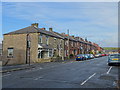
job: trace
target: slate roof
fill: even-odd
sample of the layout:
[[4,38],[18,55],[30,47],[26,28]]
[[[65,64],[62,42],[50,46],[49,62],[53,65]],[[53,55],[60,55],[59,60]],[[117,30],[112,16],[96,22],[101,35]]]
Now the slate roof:
[[46,30],[42,30],[41,28],[37,28],[33,26],[30,26],[19,30],[18,30],[8,33],[4,34],[4,35],[17,34],[21,34],[34,33],[40,33],[44,34],[55,37],[59,38],[63,38],[59,36]]
[[[91,45],[91,44],[83,41],[76,38],[74,40],[70,35],[69,39],[74,41],[78,41],[82,43],[85,43]],[[52,31],[54,33],[64,38],[64,39],[68,39],[68,36],[62,34]]]
[[28,26],[30,27],[23,28],[12,32],[10,32],[3,35],[14,34],[21,34],[30,33],[34,33],[38,31],[32,26]]
[[[44,34],[55,37],[63,39],[68,39],[68,36],[52,31],[52,32],[45,30],[40,29],[42,28],[37,28],[33,26],[29,26],[24,28],[23,28],[15,31],[4,34],[4,35],[17,34],[21,34],[34,33],[40,33]],[[70,36],[69,35],[69,39],[73,41],[78,41],[82,43],[90,44],[91,46],[91,44],[84,41],[78,39],[74,39]]]

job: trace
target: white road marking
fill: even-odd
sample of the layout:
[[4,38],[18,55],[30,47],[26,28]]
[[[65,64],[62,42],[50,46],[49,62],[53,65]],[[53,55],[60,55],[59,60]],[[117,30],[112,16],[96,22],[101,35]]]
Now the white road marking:
[[83,85],[90,79],[97,74],[95,73],[92,75],[87,79],[83,82],[80,84]]
[[111,69],[112,69],[112,66],[108,69],[107,74],[109,74]]

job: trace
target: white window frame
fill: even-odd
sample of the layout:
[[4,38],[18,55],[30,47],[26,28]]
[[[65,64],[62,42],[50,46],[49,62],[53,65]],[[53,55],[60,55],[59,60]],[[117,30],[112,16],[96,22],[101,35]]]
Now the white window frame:
[[[14,48],[9,48],[7,49],[8,53],[8,57],[13,57],[14,52]],[[11,52],[11,56],[10,54]]]
[[39,36],[40,41],[39,39],[40,43],[43,43],[43,38],[42,40],[43,35],[41,33]]

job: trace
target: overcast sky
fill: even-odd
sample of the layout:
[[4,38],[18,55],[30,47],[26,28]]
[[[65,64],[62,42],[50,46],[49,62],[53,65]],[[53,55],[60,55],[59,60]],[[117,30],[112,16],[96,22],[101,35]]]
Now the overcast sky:
[[[98,2],[53,2],[3,2],[2,5],[2,16],[3,23],[2,21],[3,30],[2,32],[3,34],[9,32],[23,28],[31,25],[31,24],[36,22],[39,23],[39,28],[44,27],[48,29],[50,27],[52,27],[54,31],[61,33],[65,32],[66,33],[67,33],[67,29],[69,29],[71,35],[79,36],[83,38],[86,38],[86,36],[88,40],[96,43],[103,47],[117,47],[118,43],[118,3],[116,2],[102,2],[104,3]],[[3,37],[1,36],[0,36],[1,39]]]

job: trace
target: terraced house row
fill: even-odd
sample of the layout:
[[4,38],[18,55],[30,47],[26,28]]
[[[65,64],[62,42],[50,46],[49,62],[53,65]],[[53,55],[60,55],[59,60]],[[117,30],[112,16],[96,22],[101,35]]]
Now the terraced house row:
[[3,47],[3,55],[2,59],[3,61],[3,65],[18,64],[24,64],[38,62],[49,62],[59,60],[64,60],[68,58],[75,57],[77,54],[90,53],[92,52],[94,54],[98,52],[104,50],[96,44],[89,41],[83,39],[79,37],[70,36],[70,35],[63,33],[59,33],[52,30],[54,29],[50,28],[49,29],[49,30],[44,29],[46,28],[40,28],[38,27],[38,23],[35,23],[30,26],[19,30],[18,30],[8,33],[4,34]]

